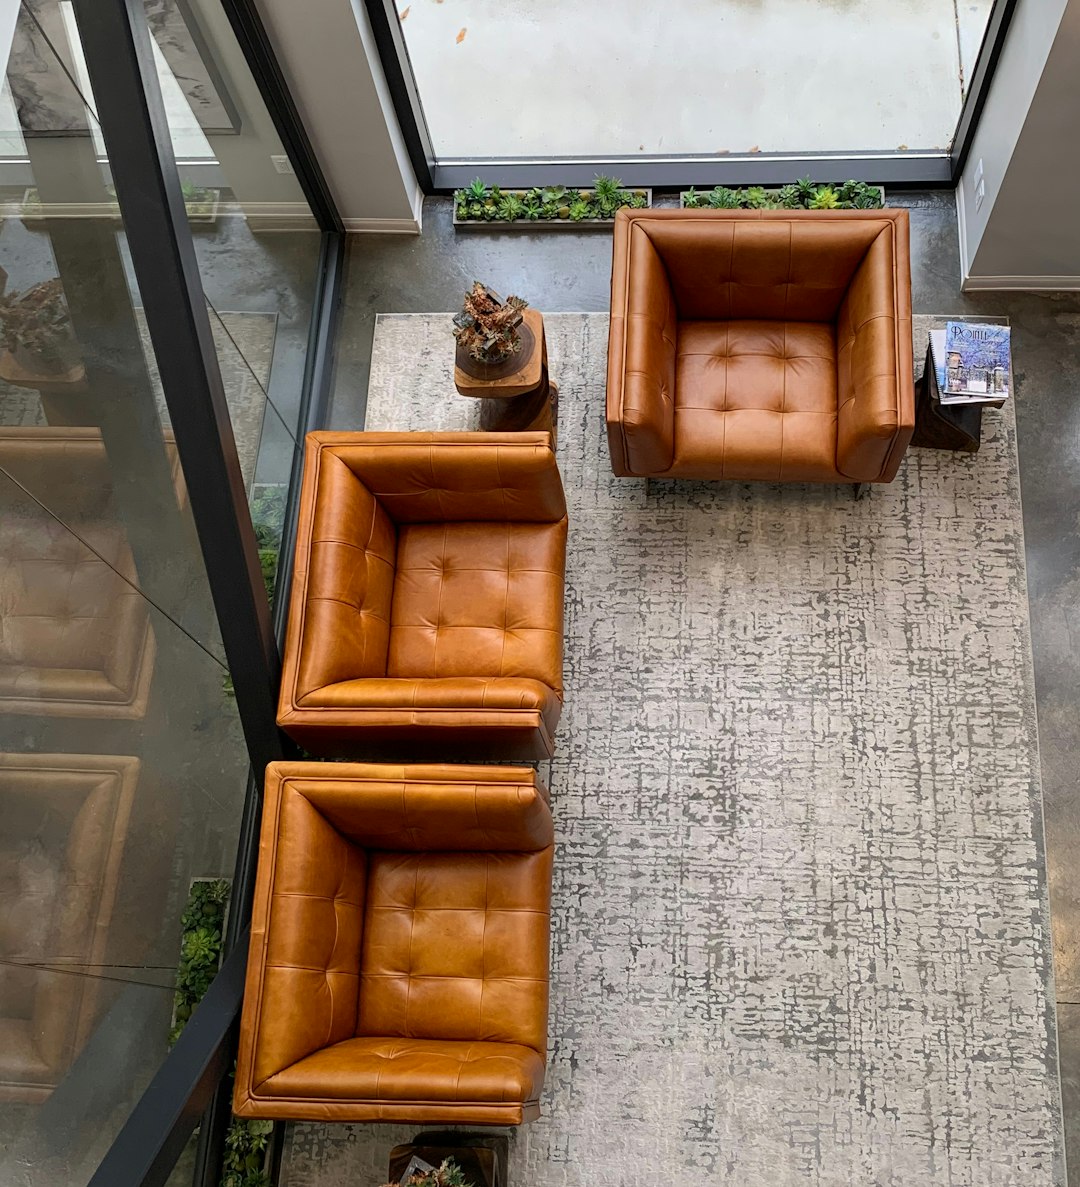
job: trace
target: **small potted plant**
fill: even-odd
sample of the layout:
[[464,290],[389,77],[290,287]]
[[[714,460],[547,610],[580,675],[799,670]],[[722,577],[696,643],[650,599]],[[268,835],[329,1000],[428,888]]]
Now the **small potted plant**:
[[73,332],[63,287],[59,277],[40,283],[26,290],[0,298],[0,341],[19,367],[28,373],[48,378],[63,376],[75,369],[81,361],[80,348]]
[[418,1158],[412,1158],[403,1175],[396,1183],[388,1183],[385,1187],[474,1187],[473,1183],[468,1179],[452,1158],[446,1158],[438,1167],[434,1167]]
[[510,296],[504,301],[495,293],[477,280],[470,291],[465,294],[463,310],[454,317],[454,334],[459,354],[482,364],[498,365],[522,350],[520,328],[527,302],[517,296]]

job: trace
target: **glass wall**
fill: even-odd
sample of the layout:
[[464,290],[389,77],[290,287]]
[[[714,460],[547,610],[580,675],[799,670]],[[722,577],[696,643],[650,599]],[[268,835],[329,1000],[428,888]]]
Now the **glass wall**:
[[484,0],[398,0],[397,12],[437,161],[442,164],[481,158],[637,157],[649,155],[946,151],[953,139],[963,97],[994,0],[931,0],[899,5],[889,0],[806,3],[802,0],[671,0],[664,4],[631,0],[613,17],[611,7],[568,0],[526,0],[500,5]]
[[[63,0],[22,0],[12,27],[0,28],[0,60],[8,63],[0,105],[0,711],[0,1182],[29,1187],[83,1187],[170,1048],[183,913],[195,888],[232,874],[249,763],[191,510],[187,480],[175,444],[70,5]],[[255,514],[267,578],[272,579],[296,440],[302,373],[321,241],[224,16],[211,3],[149,0],[146,9],[244,479]]]

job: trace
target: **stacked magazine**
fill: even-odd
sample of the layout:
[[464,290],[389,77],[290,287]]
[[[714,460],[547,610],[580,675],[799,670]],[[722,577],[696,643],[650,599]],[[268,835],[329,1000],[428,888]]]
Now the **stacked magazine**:
[[930,331],[930,346],[936,375],[939,400],[942,405],[975,404],[1003,405],[1011,390],[1010,348],[1010,329],[1007,325],[983,324],[971,322],[949,321],[944,327]]

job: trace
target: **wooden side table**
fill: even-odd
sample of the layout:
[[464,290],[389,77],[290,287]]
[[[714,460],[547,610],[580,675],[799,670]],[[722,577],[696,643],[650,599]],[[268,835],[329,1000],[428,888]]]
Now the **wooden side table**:
[[437,1168],[448,1157],[453,1159],[469,1181],[477,1187],[506,1187],[509,1140],[507,1136],[438,1131],[421,1133],[410,1143],[394,1147],[390,1153],[389,1166],[389,1182],[397,1184],[414,1159]]
[[485,364],[472,358],[460,348],[456,351],[454,374],[455,386],[461,395],[482,399],[481,428],[488,431],[549,431],[556,438],[558,389],[550,379],[542,313],[526,308],[520,330],[522,350],[499,364]]
[[85,404],[82,398],[87,390],[85,369],[81,361],[65,372],[41,373],[29,370],[15,359],[11,352],[5,352],[0,358],[0,380],[12,385],[39,391],[46,422],[52,426],[78,426],[85,423]]

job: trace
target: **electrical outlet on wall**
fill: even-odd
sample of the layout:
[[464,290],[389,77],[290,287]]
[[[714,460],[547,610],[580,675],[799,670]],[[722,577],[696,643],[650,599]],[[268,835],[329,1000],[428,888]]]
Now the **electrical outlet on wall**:
[[290,175],[295,173],[290,160],[286,155],[271,155],[270,159],[277,173]]
[[980,179],[975,191],[975,210],[978,211],[981,207],[986,196],[986,185],[984,179]]

